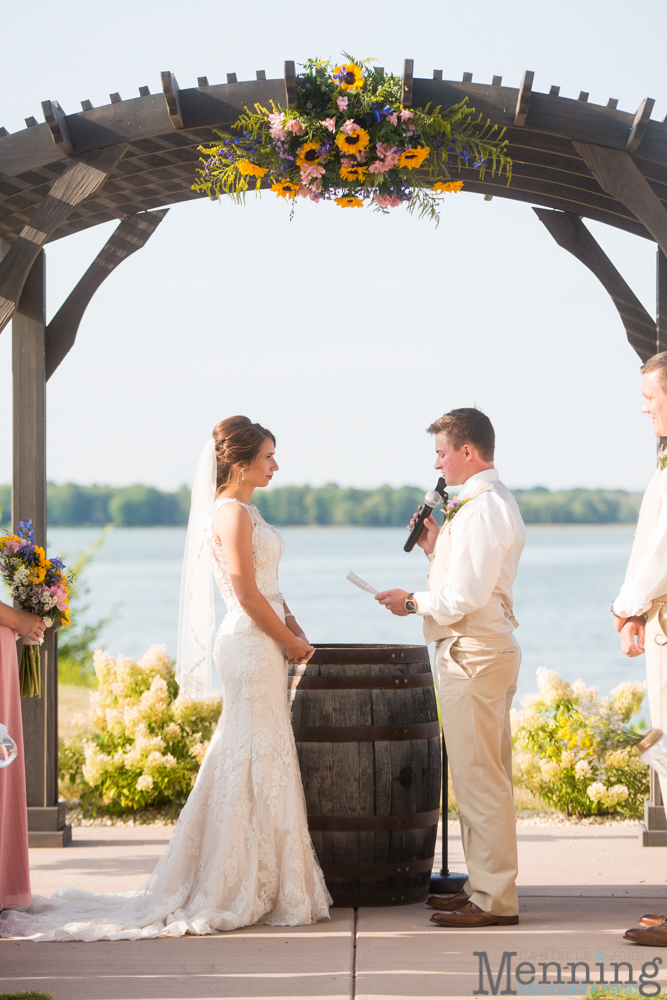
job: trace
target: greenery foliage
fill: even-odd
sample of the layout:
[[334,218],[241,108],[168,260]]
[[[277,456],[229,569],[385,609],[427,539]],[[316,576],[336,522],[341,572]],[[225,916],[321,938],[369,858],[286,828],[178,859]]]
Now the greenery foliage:
[[[321,487],[288,486],[256,491],[253,500],[267,520],[277,525],[331,525],[404,526],[423,499],[425,488],[410,486],[394,488],[385,485],[374,489],[342,488],[332,483]],[[122,488],[48,484],[48,518],[50,526],[105,525],[111,523],[118,527],[187,524],[190,500],[189,491],[184,485],[175,493],[165,493],[149,487],[137,486]],[[513,491],[527,524],[574,524],[635,523],[642,495],[618,491],[580,489],[552,492],[542,487]],[[0,505],[10,503],[10,486],[0,486]]]
[[512,726],[515,751],[515,783],[528,789],[552,806],[568,815],[584,816],[614,813],[635,817],[642,815],[644,800],[649,794],[649,769],[640,759],[636,748],[628,745],[627,723],[640,709],[645,693],[645,684],[638,682],[624,681],[612,691],[610,698],[599,698],[595,687],[588,687],[580,680],[571,685],[554,671],[538,668],[538,693],[524,697],[521,710],[512,712]]
[[309,59],[296,77],[297,108],[286,111],[272,103],[272,112],[257,103],[253,110],[246,108],[233,127],[235,136],[216,130],[222,141],[201,148],[203,165],[193,189],[217,197],[224,193],[241,202],[250,186],[268,185],[277,196],[289,199],[304,197],[314,201],[333,200],[342,207],[362,207],[365,201],[381,213],[402,204],[438,222],[439,194],[459,190],[463,182],[451,180],[450,168],[477,170],[482,177],[489,162],[492,172],[505,173],[509,182],[512,168],[502,131],[463,101],[448,109],[426,107],[409,109],[402,107],[402,78],[371,67],[372,60],[355,60],[346,55],[347,62],[333,67],[328,60]]
[[99,690],[91,693],[88,719],[77,718],[78,730],[60,743],[60,792],[67,800],[78,799],[85,813],[95,815],[100,812],[115,814],[128,813],[147,806],[160,806],[168,803],[183,804],[187,799],[221,711],[221,700],[217,697],[208,702],[178,696],[173,663],[162,646],[152,646],[137,663],[121,655],[115,658],[100,650],[95,653],[93,662]]

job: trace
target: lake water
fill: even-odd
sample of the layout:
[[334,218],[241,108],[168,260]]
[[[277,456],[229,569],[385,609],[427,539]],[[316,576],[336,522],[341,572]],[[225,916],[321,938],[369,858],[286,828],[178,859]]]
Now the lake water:
[[[521,626],[516,634],[524,653],[518,695],[535,690],[535,671],[541,665],[555,670],[570,681],[580,677],[606,694],[623,679],[644,679],[644,658],[631,660],[621,655],[609,608],[623,578],[635,528],[625,526],[552,526],[528,528],[528,537],[515,587],[515,612]],[[293,527],[282,529],[287,547],[280,571],[281,589],[312,642],[422,642],[420,618],[396,618],[344,579],[351,569],[380,590],[396,586],[415,591],[423,587],[428,564],[420,549],[408,555],[401,550],[407,533],[401,528],[360,528]],[[122,605],[115,620],[106,628],[100,643],[108,652],[138,657],[153,643],[164,643],[170,655],[175,653],[181,564],[185,535],[184,527],[114,529],[85,573],[90,586],[88,620],[96,620],[108,614],[118,603]],[[82,548],[100,535],[95,528],[53,528],[49,530],[48,554],[63,554],[69,564]],[[218,623],[224,613],[224,605],[218,600]]]

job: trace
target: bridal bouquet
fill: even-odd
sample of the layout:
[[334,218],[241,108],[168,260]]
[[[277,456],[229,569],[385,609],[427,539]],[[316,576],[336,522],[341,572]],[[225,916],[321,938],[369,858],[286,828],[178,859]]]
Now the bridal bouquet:
[[356,61],[346,56],[347,62],[332,67],[329,61],[308,60],[296,80],[297,108],[289,111],[272,104],[272,112],[256,103],[254,110],[246,109],[234,126],[235,136],[215,130],[221,141],[201,147],[203,168],[193,188],[214,198],[226,193],[241,201],[252,182],[256,189],[268,186],[279,197],[291,200],[300,197],[316,202],[332,200],[341,207],[371,206],[382,213],[401,205],[439,222],[440,194],[460,191],[464,181],[452,179],[450,170],[476,169],[481,177],[488,168],[511,179],[511,165],[502,131],[468,106],[467,99],[446,110],[427,107],[411,109],[401,107],[401,78],[370,66],[371,60]]
[[[32,520],[20,521],[18,534],[0,537],[0,573],[20,609],[41,616],[48,628],[56,621],[67,627],[70,623],[68,612],[68,588],[69,582],[62,559],[55,557],[47,561],[43,547],[34,544]],[[20,678],[20,692],[22,697],[41,697],[41,670],[39,644],[33,640],[24,639],[22,656],[19,670]]]

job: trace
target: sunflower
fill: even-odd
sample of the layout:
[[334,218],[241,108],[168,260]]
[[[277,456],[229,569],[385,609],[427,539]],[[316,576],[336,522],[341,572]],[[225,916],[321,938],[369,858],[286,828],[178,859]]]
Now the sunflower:
[[363,207],[363,202],[360,198],[349,195],[347,196],[342,196],[335,199],[335,203],[341,207]]
[[461,191],[464,183],[463,181],[457,181],[455,182],[451,181],[449,182],[437,182],[433,187],[434,192],[441,193],[457,193]]
[[296,163],[298,167],[318,165],[324,163],[324,158],[320,153],[320,147],[318,143],[314,142],[308,142],[299,148],[296,159]]
[[244,175],[249,175],[261,178],[268,172],[267,169],[259,166],[246,159],[237,164],[239,172]]
[[360,165],[346,166],[342,165],[340,168],[340,175],[344,180],[351,181],[363,181],[368,172],[368,168]]
[[419,167],[428,156],[430,152],[430,147],[421,147],[409,148],[403,152],[398,162],[398,167],[412,169]]
[[365,82],[365,78],[360,67],[352,62],[348,64],[343,64],[334,67],[332,79],[341,89],[348,90],[357,90],[362,88]]
[[278,197],[290,199],[294,199],[298,191],[298,187],[299,186],[287,181],[281,181],[273,184],[271,189]]
[[336,137],[336,143],[343,153],[354,154],[360,152],[368,146],[370,137],[368,132],[362,128],[356,127],[355,131],[351,134],[340,131]]

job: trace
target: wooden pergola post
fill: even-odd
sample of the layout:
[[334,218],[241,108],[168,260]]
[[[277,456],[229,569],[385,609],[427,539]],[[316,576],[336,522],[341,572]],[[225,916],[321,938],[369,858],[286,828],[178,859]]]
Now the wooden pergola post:
[[[19,520],[32,519],[35,542],[46,547],[46,272],[44,251],[40,250],[27,275],[12,321],[13,431],[12,526],[17,531]],[[48,629],[41,650],[42,674],[42,698],[22,698],[22,711],[30,846],[63,846],[71,840],[71,826],[66,825],[66,804],[58,802],[58,746],[57,713],[58,674],[57,631]]]

